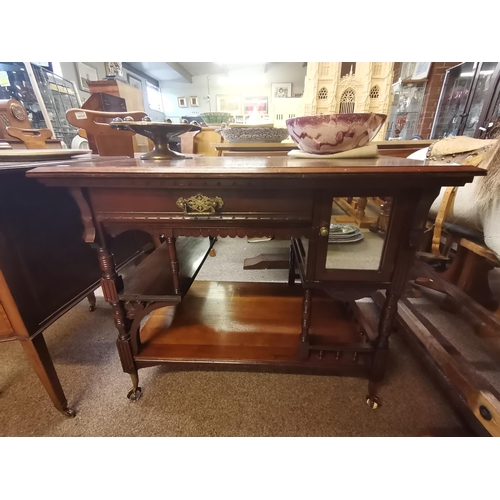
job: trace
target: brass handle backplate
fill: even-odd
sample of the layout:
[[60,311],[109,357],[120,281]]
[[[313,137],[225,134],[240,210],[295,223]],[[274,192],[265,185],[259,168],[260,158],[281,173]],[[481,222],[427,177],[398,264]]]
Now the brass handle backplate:
[[329,235],[329,228],[325,226],[324,226],[320,228],[320,232],[319,230],[321,236],[326,237]]
[[216,213],[216,210],[223,207],[224,203],[221,197],[210,198],[199,193],[186,199],[181,197],[176,202],[177,206],[182,209],[185,215],[193,216],[194,215],[212,215]]

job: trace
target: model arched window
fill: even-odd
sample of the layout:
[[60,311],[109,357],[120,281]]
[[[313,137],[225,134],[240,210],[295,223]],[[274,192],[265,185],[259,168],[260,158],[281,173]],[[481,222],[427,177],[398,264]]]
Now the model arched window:
[[370,93],[370,99],[378,99],[380,96],[380,89],[378,85],[375,85],[371,88]]
[[328,96],[328,89],[327,91],[326,87],[322,87],[318,92],[318,100],[327,100]]
[[319,63],[319,74],[320,78],[326,78],[329,76],[330,72],[330,63],[328,63],[322,62],[324,63]]
[[353,89],[348,88],[341,94],[339,113],[354,113],[355,105],[355,93]]

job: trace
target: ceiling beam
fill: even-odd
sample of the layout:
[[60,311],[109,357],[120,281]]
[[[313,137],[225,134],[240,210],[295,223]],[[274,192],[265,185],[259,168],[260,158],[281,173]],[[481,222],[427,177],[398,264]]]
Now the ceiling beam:
[[167,64],[173,69],[185,80],[189,83],[192,83],[192,76],[180,63],[176,62],[168,62],[165,64]]

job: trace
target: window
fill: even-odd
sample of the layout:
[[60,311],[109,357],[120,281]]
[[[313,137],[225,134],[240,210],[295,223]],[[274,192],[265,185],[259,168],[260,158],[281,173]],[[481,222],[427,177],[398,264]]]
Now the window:
[[319,90],[318,95],[318,100],[327,100],[328,96],[328,90],[325,88],[327,87],[323,87]]
[[376,85],[372,87],[370,91],[370,99],[378,99],[380,95],[380,89],[378,85]]
[[348,76],[350,74],[351,68],[353,76],[355,74],[356,66],[356,62],[342,62],[341,65],[341,72],[340,77]]
[[372,75],[373,77],[377,77],[381,76],[382,68],[382,63],[380,62],[376,62],[372,64]]
[[319,74],[320,78],[325,78],[329,76],[330,72],[330,63],[319,63]]
[[162,98],[160,89],[156,87],[148,82],[146,82],[147,90],[147,96],[148,100],[149,108],[156,111],[163,112]]
[[355,105],[355,93],[353,89],[348,88],[341,94],[339,113],[354,113]]

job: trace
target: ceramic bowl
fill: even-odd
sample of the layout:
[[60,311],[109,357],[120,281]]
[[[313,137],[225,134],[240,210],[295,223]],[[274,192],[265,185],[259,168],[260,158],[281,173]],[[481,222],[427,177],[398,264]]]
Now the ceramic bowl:
[[206,112],[202,113],[199,113],[204,122],[208,125],[220,125],[223,123],[231,123],[235,120],[231,113],[221,112]]
[[297,117],[286,120],[286,125],[292,139],[302,151],[313,154],[329,154],[346,151],[367,145],[379,131],[388,115],[372,113],[355,113],[353,114],[332,114]]
[[252,142],[273,143],[277,143],[281,142],[289,136],[288,130],[285,128],[276,128],[264,126],[261,127],[257,126],[252,126],[250,127],[226,127],[217,130],[223,138],[231,143],[243,143]]

